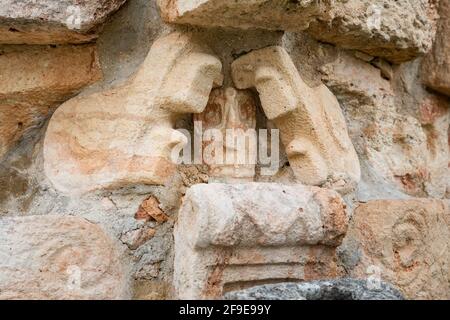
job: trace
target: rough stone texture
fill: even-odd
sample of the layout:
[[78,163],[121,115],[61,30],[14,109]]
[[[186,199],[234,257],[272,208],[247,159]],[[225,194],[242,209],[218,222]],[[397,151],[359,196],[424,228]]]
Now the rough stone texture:
[[135,218],[139,220],[148,220],[152,219],[160,223],[167,222],[168,218],[165,214],[160,208],[160,204],[158,200],[158,199],[153,196],[143,201],[143,202],[139,208],[138,212],[136,213]]
[[[157,39],[175,30],[193,32],[200,43],[207,45],[223,65],[224,84],[222,88],[235,87],[231,74],[232,61],[252,51],[273,46],[282,46],[288,51],[303,81],[311,88],[325,84],[339,100],[349,131],[349,135],[360,159],[362,178],[356,190],[345,195],[349,215],[358,203],[379,199],[409,199],[408,195],[433,198],[450,197],[450,180],[448,176],[449,113],[448,98],[430,90],[425,90],[420,58],[397,65],[391,63],[380,53],[349,50],[316,40],[320,35],[311,28],[306,32],[293,33],[260,29],[226,28],[200,28],[189,26],[166,25],[160,21],[156,0],[134,0],[126,2],[106,23],[97,41],[98,58],[102,64],[103,79],[82,90],[83,97],[123,86],[132,75],[136,73],[148,55],[148,51]],[[137,185],[80,194],[71,190],[67,193],[59,192],[45,176],[43,146],[47,122],[41,125],[33,125],[16,145],[0,161],[0,216],[30,216],[36,221],[49,215],[58,215],[62,213],[95,223],[121,244],[124,253],[119,260],[131,268],[123,277],[130,282],[131,294],[125,296],[137,299],[173,299],[174,240],[173,229],[186,188],[210,180],[207,165],[179,165],[178,170],[166,185]],[[347,276],[359,262],[360,253],[357,242],[348,240],[346,246],[339,249],[342,267],[336,257],[336,248],[331,246],[299,246],[294,261],[302,256],[309,257],[299,264],[307,268],[293,268],[293,275],[301,274],[305,270],[309,279],[316,279]],[[280,171],[272,176],[261,176],[261,164],[257,163],[254,180],[288,185],[296,183],[294,174],[283,147],[274,167]],[[410,26],[411,10],[405,10],[402,22],[409,35],[415,34],[416,41],[405,40],[405,48],[388,58],[395,61],[417,54],[424,34],[422,26]],[[243,281],[225,284],[225,292],[265,283],[272,283],[273,279],[253,281],[256,275],[271,269],[264,265],[261,272],[255,269],[242,274]],[[406,34],[402,28],[389,29],[390,22],[383,18],[394,17],[398,11],[396,5],[385,7],[382,23],[385,34]],[[265,116],[256,92],[256,129],[272,129],[276,126]],[[187,113],[175,121],[175,127],[193,132],[192,113]],[[15,50],[56,50],[60,48],[2,45],[0,55]],[[361,45],[366,48],[380,48],[379,31],[372,30],[373,37],[351,45]],[[361,12],[350,9],[344,12],[346,21],[358,23]],[[31,69],[39,70],[39,54],[27,62]],[[429,296],[442,297],[442,287],[429,288]],[[341,30],[339,35],[346,39],[355,39],[357,34]],[[422,1],[410,1],[416,8],[420,21]],[[78,70],[72,70],[69,74],[59,77],[59,81],[68,81]],[[280,248],[276,247],[267,257],[279,257]],[[18,83],[15,70],[10,73],[11,83]],[[397,42],[397,38],[386,39],[386,48]],[[279,206],[275,200],[271,212],[276,214]],[[276,281],[296,281],[279,276]],[[361,277],[374,276],[371,269]],[[445,231],[438,239],[437,244],[446,237]],[[370,1],[357,1],[364,6]],[[71,63],[67,62],[64,66],[70,70]],[[332,26],[340,24],[336,17]],[[221,276],[219,267],[214,275]],[[39,251],[39,245],[29,251]],[[104,297],[101,290],[95,296]],[[385,56],[394,54],[389,49]],[[286,268],[278,273],[288,273]],[[153,217],[162,218],[158,223]],[[220,20],[222,13],[214,18]],[[390,5],[394,1],[384,1]]]
[[172,155],[173,148],[187,143],[185,136],[173,128],[178,114],[202,112],[206,106],[213,83],[221,83],[221,62],[193,40],[189,34],[174,33],[156,41],[139,71],[126,84],[113,89],[74,98],[61,106],[52,117],[47,130],[44,147],[45,172],[56,188],[64,192],[84,192],[99,189],[125,186],[131,184],[163,184],[173,175],[175,167]]
[[233,300],[403,300],[402,294],[390,285],[385,283],[380,283],[379,287],[373,289],[365,280],[343,279],[338,280],[322,281],[316,281],[300,283],[285,283],[259,286],[239,291],[227,293],[224,299]]
[[124,299],[129,296],[126,269],[121,260],[117,244],[98,226],[82,218],[49,215],[42,217],[33,216],[25,217],[0,218],[0,299]]
[[343,263],[351,276],[366,278],[377,270],[378,275],[384,280],[398,287],[408,299],[448,299],[450,291],[450,268],[449,253],[450,237],[448,219],[450,213],[449,208],[445,201],[426,199],[413,199],[411,200],[378,200],[359,205],[355,211],[349,231],[340,250]]
[[442,93],[450,96],[450,76],[449,78],[450,70],[450,1],[440,1],[439,13],[440,15],[440,20],[437,34],[432,51],[426,56],[423,65],[423,71],[424,83],[430,88]]
[[412,59],[427,52],[431,47],[435,32],[436,9],[433,5],[433,1],[425,0],[418,0],[414,1],[406,0],[351,0],[347,1],[334,1],[336,13],[332,21],[322,21],[318,19],[312,22],[307,32],[318,40],[335,44],[343,48],[360,50],[371,55],[385,58],[395,63],[401,63]]
[[344,203],[339,195],[334,191],[301,185],[291,186],[252,183],[235,185],[220,184],[196,185],[189,189],[183,201],[174,234],[175,238],[174,284],[177,298],[185,299],[218,298],[225,292],[261,282],[279,281],[284,279],[303,280],[311,280],[329,277],[337,277],[340,271],[336,268],[334,250],[340,243],[347,228],[348,219]]
[[55,110],[58,105],[75,94],[84,87],[101,79],[101,72],[95,45],[81,45],[83,46],[39,47],[0,47],[0,159],[33,127],[39,126]]
[[261,103],[267,118],[273,121],[279,130],[291,166],[298,180],[309,185],[328,186],[345,190],[352,189],[360,180],[360,169],[358,157],[348,135],[346,123],[336,98],[324,84],[314,88],[309,87],[301,78],[286,50],[281,47],[270,47],[249,53],[235,61],[232,66],[234,82],[238,88],[243,89],[255,87],[260,95]]
[[[407,194],[418,197],[433,197],[440,198],[444,196],[449,177],[448,163],[449,155],[447,132],[449,125],[449,100],[426,92],[420,85],[420,61],[415,61],[396,67],[391,81],[382,77],[380,69],[347,53],[339,53],[333,60],[320,66],[323,80],[336,95],[342,106],[349,121],[349,134],[359,156],[362,166],[362,179],[363,183],[359,185],[360,189],[374,189],[374,185],[390,185]],[[387,190],[392,187],[383,187]],[[372,192],[368,190],[363,193]]]
[[[201,126],[201,131],[196,134],[204,137],[203,154],[203,160],[209,165],[209,176],[218,180],[233,181],[253,181],[255,175],[256,153],[257,155],[256,140],[256,102],[252,93],[248,91],[236,90],[232,87],[225,89],[216,89],[212,91],[207,107],[203,113],[194,115],[194,121]],[[243,145],[243,150],[234,139],[242,139]],[[254,146],[251,142],[255,142]]]
[[17,44],[49,44],[78,43],[89,42],[96,39],[103,23],[109,15],[121,7],[126,0],[87,0],[83,1],[75,0],[2,0],[0,7],[0,43]]
[[379,0],[373,1],[365,0],[335,1],[331,0],[319,1],[300,0],[302,1],[252,0],[225,1],[219,0],[159,0],[163,18],[169,22],[198,25],[210,27],[215,26],[243,28],[261,28],[273,30],[302,31],[306,30],[313,36],[320,40],[336,44],[345,48],[356,49],[378,56],[384,57],[396,62],[401,62],[409,60],[428,51],[434,36],[434,23],[435,11],[428,0],[420,0],[412,2],[408,0]]

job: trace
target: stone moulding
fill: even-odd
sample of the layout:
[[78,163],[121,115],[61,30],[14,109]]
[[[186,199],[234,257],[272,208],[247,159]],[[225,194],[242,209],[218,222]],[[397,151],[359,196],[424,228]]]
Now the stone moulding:
[[177,297],[181,299],[209,299],[222,297],[223,293],[260,283],[277,282],[289,280],[307,280],[338,277],[339,273],[336,263],[335,250],[342,240],[347,230],[348,220],[343,200],[335,191],[301,185],[287,186],[277,184],[249,183],[240,185],[220,184],[196,185],[188,190],[180,210],[174,234],[175,239],[174,286]]
[[328,88],[323,84],[315,88],[309,87],[302,79],[288,53],[282,47],[274,46],[250,52],[234,61],[232,65],[232,74],[235,85],[240,89],[256,88],[260,96],[262,107],[267,117],[274,122],[280,131],[281,139],[286,149],[290,164],[298,180],[305,184],[312,185],[325,185],[345,189],[355,186],[360,179],[360,167],[359,160],[348,134],[346,122],[336,98]]
[[176,32],[157,40],[152,47],[146,59],[135,76],[122,86],[101,92],[73,98],[58,108],[49,123],[44,142],[44,165],[46,175],[56,188],[62,192],[81,193],[99,189],[122,187],[133,183],[152,184],[163,184],[174,172],[175,166],[171,159],[172,148],[180,144],[185,145],[187,139],[183,134],[173,129],[177,117],[184,113],[198,113],[203,111],[207,104],[210,93],[214,85],[220,85],[222,81],[221,62],[204,47],[196,42],[192,35]]

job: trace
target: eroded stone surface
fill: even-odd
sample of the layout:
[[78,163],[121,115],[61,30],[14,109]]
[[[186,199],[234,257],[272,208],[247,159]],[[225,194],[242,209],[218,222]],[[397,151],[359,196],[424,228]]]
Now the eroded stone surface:
[[[449,230],[448,219],[450,212],[448,206],[445,201],[426,199],[413,199],[411,200],[384,200],[372,201],[360,205],[355,211],[349,231],[342,246],[344,261],[346,268],[352,276],[365,278],[376,276],[397,286],[409,299],[445,299],[449,297],[449,262]],[[356,259],[347,259],[352,256]]]
[[297,283],[285,283],[259,286],[240,291],[232,292],[225,295],[225,298],[231,300],[403,300],[402,294],[390,285],[385,283],[380,283],[378,288],[371,287],[368,281],[349,279],[328,280]]
[[83,1],[73,0],[2,0],[0,7],[0,43],[21,44],[52,44],[89,42],[97,38],[101,26],[108,16],[121,7],[126,0],[87,0]]
[[259,93],[263,109],[268,119],[273,121],[278,128],[291,165],[298,180],[309,185],[325,185],[345,190],[353,188],[360,178],[360,169],[358,157],[348,135],[346,122],[336,98],[326,86],[322,84],[314,88],[309,87],[302,79],[287,52],[281,47],[271,47],[257,50],[239,58],[232,65],[233,79],[237,87],[243,89],[255,87]]
[[299,185],[293,186],[284,186],[276,184],[252,183],[235,185],[220,184],[198,185],[191,187],[184,198],[175,230],[175,239],[174,286],[178,297],[183,299],[218,298],[225,292],[264,282],[279,281],[284,279],[301,280],[308,280],[337,277],[340,272],[335,263],[335,247],[339,245],[347,229],[348,219],[343,201],[335,191]]
[[429,49],[434,35],[433,20],[435,13],[434,9],[427,0],[412,1],[406,0],[388,0],[312,1],[307,0],[293,1],[242,0],[234,1],[210,0],[159,0],[163,18],[169,22],[207,26],[223,26],[241,28],[261,28],[273,30],[302,31],[307,30],[310,34],[318,39],[348,48],[361,50],[373,55],[385,57],[396,62],[400,62],[409,60]]
[[56,188],[64,192],[85,192],[96,189],[120,187],[131,184],[162,184],[173,174],[175,166],[171,156],[173,148],[186,143],[186,137],[181,133],[173,129],[177,116],[183,113],[201,113],[206,106],[213,83],[221,83],[221,62],[195,41],[190,34],[174,33],[155,41],[147,58],[135,76],[124,85],[113,89],[84,96],[79,96],[63,104],[54,114],[47,129],[44,145],[45,173]]
[[[201,126],[202,131],[197,134],[204,137],[204,154],[203,158],[209,167],[209,176],[219,180],[253,181],[255,174],[256,155],[257,151],[256,146],[256,102],[251,91],[236,90],[232,87],[225,89],[215,89],[211,94],[207,107],[203,113],[194,115],[194,121]],[[239,146],[237,139],[244,142]]]
[[125,299],[129,296],[127,284],[126,270],[116,245],[100,227],[81,218],[50,215],[46,216],[38,216],[7,218],[0,218],[0,299]]
[[81,45],[83,46],[39,47],[28,47],[24,48],[17,46],[0,48],[0,160],[20,139],[30,128],[39,126],[55,109],[57,105],[69,98],[83,88],[102,78],[95,45]]
[[[420,60],[409,62],[395,68],[391,82],[381,76],[381,70],[372,65],[345,53],[341,53],[331,61],[320,68],[323,80],[336,95],[349,120],[349,134],[356,149],[363,168],[362,182],[372,184],[364,193],[369,194],[375,191],[374,185],[385,185],[382,191],[387,191],[387,184],[412,196],[442,198],[449,180],[448,159],[449,154],[447,133],[449,125],[449,100],[426,91],[420,84]],[[380,198],[393,197],[386,194]]]
[[425,57],[422,73],[423,71],[424,82],[427,86],[435,90],[450,96],[450,16],[450,2],[445,0],[440,2],[440,10],[439,8],[440,20],[438,30],[432,51]]
[[371,55],[385,58],[395,63],[401,63],[412,59],[427,52],[431,47],[435,34],[436,9],[430,0],[419,0],[415,1],[405,0],[351,0],[347,1],[333,1],[334,18],[325,22],[320,19],[311,22],[308,32],[318,40],[335,44],[343,48],[360,50]]

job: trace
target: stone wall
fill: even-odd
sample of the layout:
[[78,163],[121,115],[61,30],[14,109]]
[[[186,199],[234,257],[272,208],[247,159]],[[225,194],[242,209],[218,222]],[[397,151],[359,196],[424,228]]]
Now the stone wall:
[[[396,1],[392,0],[363,1],[173,0],[57,1],[5,0],[0,5],[0,299],[118,299],[221,298],[225,293],[256,285],[290,281],[314,281],[349,277],[388,282],[409,299],[448,299],[450,290],[450,206],[450,80],[449,13],[447,0]],[[280,152],[268,165],[261,160],[262,151],[245,144],[241,149],[229,141],[216,148],[216,141],[229,130],[239,130],[237,136],[270,141],[268,153]],[[183,157],[195,159],[200,146],[212,156],[193,163],[179,163],[173,159],[174,151],[183,150]],[[206,143],[195,141],[209,129],[218,136]],[[241,150],[256,163],[239,163],[235,158]],[[217,161],[222,154],[235,160],[225,164]],[[268,137],[260,138],[261,130],[268,130]]]

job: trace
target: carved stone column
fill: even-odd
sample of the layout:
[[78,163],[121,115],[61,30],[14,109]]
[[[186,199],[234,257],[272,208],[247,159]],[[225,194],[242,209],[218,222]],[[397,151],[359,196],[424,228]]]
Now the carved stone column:
[[177,297],[183,299],[210,299],[222,297],[223,293],[263,283],[330,278],[335,278],[341,275],[336,263],[335,249],[340,244],[347,230],[348,218],[343,201],[337,192],[315,187],[307,187],[302,185],[290,186],[266,183],[251,183],[247,184],[212,184],[196,185],[188,190],[179,213],[178,220],[174,233],[175,240],[174,283]]

